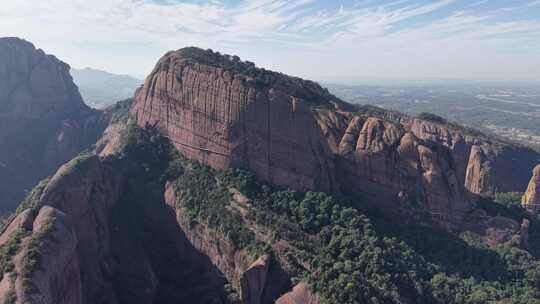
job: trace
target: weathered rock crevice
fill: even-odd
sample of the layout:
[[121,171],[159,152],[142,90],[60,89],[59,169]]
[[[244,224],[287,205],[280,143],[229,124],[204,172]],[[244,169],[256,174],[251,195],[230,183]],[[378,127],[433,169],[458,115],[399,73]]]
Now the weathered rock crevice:
[[[241,69],[244,63],[233,63],[213,53],[195,49],[184,49],[168,53],[160,60],[136,98],[132,111],[140,125],[157,125],[175,144],[178,150],[188,158],[198,160],[217,169],[242,168],[252,171],[261,179],[274,184],[301,190],[315,190],[359,195],[390,212],[417,202],[438,218],[459,223],[461,216],[474,207],[475,194],[490,193],[497,191],[523,191],[527,181],[521,177],[509,182],[504,169],[511,166],[526,168],[540,156],[531,151],[497,142],[493,143],[488,138],[458,130],[455,126],[378,110],[360,108],[356,111],[309,82],[302,82],[281,74],[259,71],[268,80],[258,81],[256,73]],[[519,161],[511,155],[517,150],[525,152],[526,157]],[[174,108],[165,118],[160,111],[161,107]],[[281,78],[294,84],[293,88],[282,85]]]

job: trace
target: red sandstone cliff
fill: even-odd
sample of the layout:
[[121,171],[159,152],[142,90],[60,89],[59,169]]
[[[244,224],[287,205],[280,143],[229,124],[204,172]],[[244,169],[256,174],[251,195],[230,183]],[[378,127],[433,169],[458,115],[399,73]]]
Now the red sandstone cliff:
[[25,210],[12,220],[0,237],[6,240],[13,237],[13,233],[20,231],[25,232],[17,255],[12,257],[13,271],[4,274],[0,286],[0,298],[12,298],[13,303],[56,303],[63,304],[92,303],[110,301],[113,294],[111,281],[106,279],[111,275],[112,256],[110,254],[110,231],[108,221],[110,210],[118,200],[120,185],[120,177],[93,155],[92,157],[77,159],[61,167],[58,171],[36,194]]
[[0,213],[13,210],[28,191],[42,178],[52,173],[62,164],[69,160],[82,150],[95,142],[104,127],[100,113],[87,107],[84,103],[69,73],[69,66],[51,55],[47,55],[41,50],[35,48],[31,43],[15,38],[0,38],[0,147]]
[[532,214],[536,215],[540,209],[540,165],[537,165],[533,171],[533,175],[531,179],[527,189],[522,199],[522,206],[526,209]]
[[[215,66],[198,61],[186,54],[191,52],[200,53],[199,49],[186,49],[179,52],[170,52],[161,59],[152,73],[146,80],[144,88],[140,90],[132,110],[137,116],[140,124],[158,124],[183,154],[190,158],[199,160],[216,168],[241,167],[249,168],[266,180],[281,185],[286,185],[300,189],[311,189],[332,190],[336,188],[333,164],[330,151],[311,111],[311,105],[304,99],[290,94],[294,91],[305,90],[304,95],[320,98],[316,100],[308,100],[323,106],[333,106],[330,94],[323,95],[324,91],[315,84],[276,74],[268,74],[268,77],[282,78],[285,84],[294,84],[290,87],[266,87],[261,90],[255,77],[249,77],[219,66],[220,56],[212,59],[217,61]],[[238,69],[250,69],[247,64],[237,62]]]
[[234,167],[246,168],[256,173],[259,178],[280,185],[292,187],[300,190],[313,189],[360,195],[379,205],[392,209],[416,203],[427,208],[437,217],[445,217],[442,221],[451,221],[470,209],[472,202],[470,193],[521,191],[525,188],[528,177],[507,168],[530,168],[540,157],[534,151],[494,141],[478,134],[472,134],[446,122],[415,119],[396,113],[359,107],[355,112],[354,107],[339,100],[314,83],[257,68],[233,58],[194,48],[187,48],[166,54],[158,63],[137,95],[131,112],[137,117],[139,125],[156,125],[172,140],[179,151],[189,158],[196,159],[219,169]]

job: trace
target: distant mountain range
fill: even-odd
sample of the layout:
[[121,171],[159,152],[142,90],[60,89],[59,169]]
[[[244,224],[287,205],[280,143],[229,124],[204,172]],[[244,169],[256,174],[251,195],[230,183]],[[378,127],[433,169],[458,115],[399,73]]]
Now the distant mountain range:
[[70,72],[86,104],[94,108],[102,109],[113,104],[117,101],[129,98],[133,96],[136,89],[143,84],[143,80],[127,75],[119,75],[100,70],[90,68],[78,69],[72,68]]

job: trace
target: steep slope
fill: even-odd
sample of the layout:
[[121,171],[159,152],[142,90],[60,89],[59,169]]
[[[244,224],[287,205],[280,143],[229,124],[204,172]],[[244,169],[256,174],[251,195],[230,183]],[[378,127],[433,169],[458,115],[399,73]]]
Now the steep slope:
[[[160,154],[159,143],[154,142],[156,151],[148,151],[144,145],[130,144],[122,153],[130,154],[128,160],[124,155],[104,156],[100,158],[93,154],[78,157],[61,167],[53,177],[41,183],[20,207],[18,213],[4,229],[0,241],[0,248],[10,243],[13,249],[2,256],[2,280],[0,284],[0,298],[6,303],[63,303],[67,304],[90,303],[178,303],[179,299],[185,300],[194,299],[200,303],[208,303],[215,298],[225,297],[222,280],[206,257],[193,250],[176,223],[173,213],[166,209],[162,196],[153,194],[160,185],[158,173],[163,173],[160,164],[167,164],[166,155]],[[189,263],[181,258],[189,255]],[[196,289],[191,284],[200,285]]]
[[[329,303],[333,304],[364,303],[487,303],[493,301],[503,303],[532,303],[540,297],[537,278],[540,271],[540,262],[511,239],[493,247],[487,246],[481,235],[469,231],[461,238],[442,230],[431,228],[429,220],[418,218],[416,224],[402,225],[395,218],[373,217],[373,222],[345,203],[323,193],[282,190],[256,180],[252,174],[237,170],[219,171],[181,156],[168,140],[154,130],[143,130],[129,124],[108,131],[99,155],[92,153],[75,159],[60,168],[52,178],[45,180],[34,190],[0,234],[0,300],[4,303],[82,304],[91,303],[172,303],[227,303],[264,304]],[[513,220],[494,214],[490,219],[500,222]],[[532,230],[531,239],[538,238],[538,232]],[[486,212],[476,208],[475,213]],[[519,238],[519,229],[513,233]]]
[[95,142],[106,124],[102,119],[100,112],[87,108],[69,74],[69,66],[50,55],[46,55],[43,51],[35,48],[31,43],[15,38],[0,38],[0,147],[0,213],[13,210],[28,191],[42,178],[54,172],[60,165],[69,160],[82,150]]
[[301,190],[317,190],[361,196],[368,202],[382,207],[389,212],[418,205],[426,208],[442,222],[452,225],[459,223],[464,214],[472,209],[474,198],[469,194],[499,191],[524,191],[529,176],[520,175],[508,182],[508,167],[529,168],[540,158],[536,153],[522,161],[516,157],[519,150],[502,143],[489,141],[481,136],[468,135],[442,121],[426,119],[414,119],[401,114],[368,107],[355,109],[332,95],[315,83],[258,68],[237,58],[195,48],[187,48],[165,54],[136,96],[132,112],[137,118],[140,126],[156,126],[172,140],[178,150],[189,158],[199,160],[217,169],[232,168],[244,168],[255,172],[258,177],[271,183]]
[[[469,135],[440,120],[412,118],[374,108],[352,108],[312,82],[258,69],[237,59],[191,48],[166,54],[148,80],[126,115],[130,102],[121,102],[109,110],[111,123],[93,150],[63,165],[52,178],[43,180],[24,201],[0,232],[0,303],[82,304],[99,303],[137,304],[202,303],[286,304],[421,303],[538,303],[540,298],[539,221],[519,208],[502,205],[470,194],[464,186],[468,168],[468,143],[493,146],[479,135]],[[439,229],[441,223],[454,229]],[[467,164],[457,161],[465,157]]]
[[526,209],[532,214],[534,215],[538,214],[538,210],[540,209],[540,165],[537,165],[533,171],[533,175],[530,181],[527,189],[522,199],[522,206]]

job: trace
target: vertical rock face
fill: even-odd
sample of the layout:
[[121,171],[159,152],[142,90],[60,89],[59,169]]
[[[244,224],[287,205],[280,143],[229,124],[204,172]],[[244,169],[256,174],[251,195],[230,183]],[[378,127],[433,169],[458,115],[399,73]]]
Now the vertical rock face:
[[[190,158],[199,160],[216,168],[242,167],[252,169],[259,177],[276,184],[305,190],[310,189],[332,190],[336,186],[331,153],[312,113],[310,102],[316,102],[321,106],[331,106],[334,98],[315,84],[275,73],[265,72],[258,76],[237,72],[255,69],[251,65],[195,49],[184,49],[177,52],[170,52],[161,59],[152,73],[146,80],[143,89],[139,91],[132,110],[141,125],[158,125],[184,155]],[[278,85],[270,86],[264,84],[264,76]],[[306,100],[311,96],[317,96],[318,100]]]
[[6,281],[5,288],[0,288],[0,298],[7,298],[9,294],[18,303],[58,303],[63,304],[104,303],[114,303],[114,293],[109,278],[112,272],[111,266],[113,262],[110,250],[109,212],[118,200],[120,185],[120,177],[106,166],[96,156],[85,158],[79,158],[61,167],[45,186],[34,195],[33,200],[26,205],[27,209],[12,220],[0,238],[11,238],[14,225],[26,233],[17,254],[13,257],[14,271],[3,275],[2,282]]
[[242,275],[240,282],[241,282],[242,298],[245,304],[263,304],[264,289],[267,282],[267,277],[269,269],[270,257],[269,255],[264,255],[252,264]]
[[140,126],[156,126],[173,141],[177,149],[187,157],[201,161],[217,169],[237,167],[251,170],[260,178],[275,184],[302,190],[314,190],[362,194],[378,204],[396,209],[397,204],[417,202],[439,213],[457,213],[465,211],[472,206],[464,187],[469,150],[463,138],[442,128],[412,120],[392,121],[396,117],[377,116],[354,111],[353,107],[336,98],[314,83],[257,68],[233,58],[194,48],[187,48],[174,52],[170,52],[161,59],[137,95],[131,111],[137,118]]
[[532,150],[497,141],[447,122],[443,119],[413,119],[401,114],[369,107],[354,107],[336,98],[314,83],[257,68],[251,63],[241,62],[238,58],[193,48],[186,48],[165,54],[147,79],[144,86],[138,93],[131,111],[137,118],[140,125],[156,126],[173,141],[178,150],[187,157],[201,161],[217,169],[237,167],[251,170],[260,178],[275,184],[302,190],[320,190],[360,195],[390,210],[416,202],[426,207],[437,216],[453,218],[467,211],[472,205],[469,193],[476,194],[515,191],[522,191],[529,178],[519,173],[529,169],[540,160],[540,155]]
[[309,287],[304,283],[298,283],[293,289],[293,290],[279,298],[276,302],[276,304],[319,304],[320,300],[318,296],[309,290]]
[[540,165],[537,165],[533,171],[533,175],[531,179],[527,189],[522,199],[522,206],[526,209],[531,213],[535,215],[538,214],[538,210],[540,210]]
[[[191,303],[193,299],[200,299],[200,303],[208,303],[209,292],[219,292],[218,288],[223,286],[223,275],[216,270],[209,258],[194,248],[181,230],[171,209],[160,199],[143,199],[141,204],[129,197],[128,184],[135,182],[124,174],[122,164],[112,158],[103,158],[93,155],[79,157],[60,168],[54,176],[35,189],[29,199],[21,205],[22,212],[13,218],[0,234],[0,245],[13,244],[9,252],[2,252],[3,265],[13,265],[2,269],[0,276],[0,303],[84,304],[105,303],[165,303],[164,299],[172,303],[182,302],[179,298]],[[200,243],[210,235],[200,235]],[[150,235],[151,239],[140,240],[144,235]]]
[[465,180],[465,185],[468,190],[474,193],[492,192],[492,183],[490,174],[491,170],[491,163],[490,158],[486,155],[486,151],[482,147],[478,145],[471,146],[472,147],[470,156],[468,162]]
[[442,145],[450,150],[459,183],[465,186],[468,191],[477,194],[501,192],[522,191],[528,182],[528,176],[522,173],[530,170],[534,165],[540,161],[540,154],[529,148],[519,146],[498,141],[479,133],[471,134],[471,131],[449,123],[440,118],[440,122],[435,122],[418,119],[414,119],[404,123],[417,137],[425,141]]
[[25,191],[29,190],[42,178],[52,173],[61,165],[97,139],[104,125],[100,118],[100,113],[87,107],[84,103],[69,73],[69,66],[54,57],[36,49],[31,43],[15,38],[0,38],[0,144],[1,148],[0,153],[0,212],[11,211],[24,196]]

